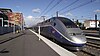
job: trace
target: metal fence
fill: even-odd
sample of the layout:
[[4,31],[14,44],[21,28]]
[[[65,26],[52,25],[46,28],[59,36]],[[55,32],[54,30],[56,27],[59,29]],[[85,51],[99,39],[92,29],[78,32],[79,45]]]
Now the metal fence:
[[0,35],[8,33],[13,32],[13,27],[0,27]]

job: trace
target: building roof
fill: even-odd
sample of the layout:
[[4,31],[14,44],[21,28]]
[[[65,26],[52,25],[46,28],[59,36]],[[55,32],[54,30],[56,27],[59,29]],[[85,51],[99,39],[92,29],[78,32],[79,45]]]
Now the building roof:
[[12,12],[12,10],[8,8],[0,8],[0,11],[7,11]]
[[[94,20],[84,20],[87,21],[96,21]],[[99,21],[100,21],[100,20],[96,20]]]

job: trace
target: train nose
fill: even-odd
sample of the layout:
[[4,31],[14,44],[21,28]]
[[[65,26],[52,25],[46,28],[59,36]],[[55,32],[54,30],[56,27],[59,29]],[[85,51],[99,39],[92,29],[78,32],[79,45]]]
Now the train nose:
[[78,44],[85,44],[86,42],[86,38],[82,36],[71,36],[74,42]]

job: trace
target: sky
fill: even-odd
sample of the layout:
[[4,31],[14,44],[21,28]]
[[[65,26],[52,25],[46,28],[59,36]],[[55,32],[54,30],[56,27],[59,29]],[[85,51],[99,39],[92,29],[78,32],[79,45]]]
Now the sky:
[[[32,26],[38,23],[39,22],[43,21],[44,20],[40,17],[42,16],[46,16],[46,19],[49,19],[51,17],[56,16],[56,12],[58,11],[59,16],[66,17],[72,20],[72,19],[77,20],[77,19],[81,22],[82,22],[87,19],[94,19],[94,15],[97,14],[98,18],[99,21],[100,19],[100,0],[0,0],[1,4],[0,2],[0,8],[9,8],[13,10],[13,12],[22,12],[23,14],[23,15],[25,22],[26,26]],[[84,5],[83,6],[81,5],[85,3],[88,3]],[[94,1],[89,3],[86,2],[90,2],[88,1]],[[67,8],[64,8],[64,7],[66,7],[67,5]],[[63,7],[64,9],[62,10],[61,10]],[[52,2],[51,4],[49,3]],[[75,2],[76,1],[78,2]],[[74,2],[76,3],[73,3]]]

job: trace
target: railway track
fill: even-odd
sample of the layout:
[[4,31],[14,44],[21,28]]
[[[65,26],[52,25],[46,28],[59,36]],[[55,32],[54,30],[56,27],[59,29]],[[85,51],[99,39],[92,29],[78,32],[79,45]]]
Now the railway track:
[[90,43],[98,45],[100,45],[100,40],[96,39],[87,38],[87,42]]
[[100,40],[94,39],[87,39],[87,43],[86,44],[82,50],[77,52],[72,52],[74,53],[78,56],[100,56]]
[[75,52],[72,52],[78,56],[100,56],[100,47],[98,48],[97,46],[89,45],[91,44],[86,44],[86,45],[83,49],[83,50]]
[[99,31],[93,30],[83,30],[83,32],[86,36],[90,36],[99,37]]
[[89,42],[87,42],[86,45],[94,47],[98,49],[100,49],[100,44],[93,43]]

